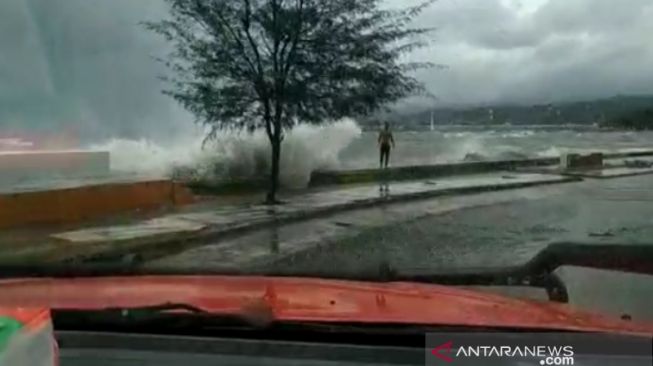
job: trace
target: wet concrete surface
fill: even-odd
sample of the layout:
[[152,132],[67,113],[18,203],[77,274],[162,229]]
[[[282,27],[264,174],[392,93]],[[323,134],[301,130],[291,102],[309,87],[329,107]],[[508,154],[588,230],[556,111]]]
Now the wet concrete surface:
[[[276,269],[289,263],[299,263],[298,269],[305,270],[304,263],[310,267],[314,266],[314,262],[321,253],[335,255],[341,253],[346,257],[351,252],[359,258],[374,259],[357,254],[362,251],[367,252],[376,250],[360,241],[372,240],[368,236],[382,234],[391,228],[401,228],[420,219],[448,213],[467,208],[489,206],[516,200],[527,200],[541,198],[556,192],[559,188],[542,186],[539,190],[521,189],[503,192],[491,192],[480,194],[444,197],[419,201],[379,205],[374,207],[343,212],[336,215],[289,224],[274,226],[252,232],[248,234],[225,240],[220,240],[212,244],[190,249],[183,249],[176,253],[169,252],[158,258],[154,258],[146,264],[151,267],[212,269],[219,268],[245,268],[255,270]],[[331,268],[327,265],[312,268]],[[361,268],[357,263],[353,268],[357,270]]]
[[101,174],[84,176],[80,176],[71,175],[67,176],[64,174],[47,176],[41,178],[27,177],[23,179],[9,179],[12,177],[0,177],[0,194],[10,194],[28,192],[36,192],[67,189],[107,184],[123,184],[165,180],[170,180],[164,176],[148,175],[122,174],[115,173],[110,174]]
[[[181,233],[204,228],[216,237],[227,235],[235,230],[253,230],[259,227],[304,220],[314,217],[386,203],[421,199],[432,197],[492,190],[514,189],[528,186],[567,183],[577,180],[556,175],[495,173],[491,174],[454,177],[435,181],[418,181],[384,184],[380,186],[370,185],[347,187],[337,190],[312,192],[295,196],[285,204],[274,206],[260,204],[254,205],[221,206],[209,207],[203,206],[195,212],[177,213],[159,217],[155,219],[108,227],[96,227],[55,234],[55,238],[77,243],[92,242],[102,242],[111,243],[142,240],[156,241],[159,232],[165,235],[176,232]],[[165,222],[172,223],[168,227]],[[181,225],[185,221],[189,225]]]
[[[653,175],[641,176],[530,188],[465,196],[445,197],[409,203],[387,205],[340,214],[325,218],[263,230],[230,240],[153,259],[145,265],[152,268],[169,267],[189,267],[198,269],[235,268],[245,271],[276,272],[291,274],[330,273],[360,273],[377,271],[382,263],[388,264],[398,271],[445,271],[452,268],[498,267],[523,263],[551,242],[564,240],[601,243],[632,243],[653,244]],[[647,276],[567,267],[559,271],[570,292],[572,305],[619,315],[626,313],[637,319],[653,320],[653,279]]]
[[[653,175],[610,180],[588,181],[564,185],[546,186],[462,196],[443,197],[412,202],[380,205],[376,207],[345,212],[323,218],[268,228],[215,244],[189,250],[160,259],[157,264],[193,265],[201,261],[206,265],[225,266],[231,263],[211,259],[212,253],[218,253],[228,244],[243,246],[239,265],[258,262],[262,259],[272,267],[291,267],[296,270],[329,269],[337,262],[340,270],[348,269],[357,270],[372,263],[391,262],[394,267],[436,269],[465,266],[482,267],[503,266],[527,259],[548,243],[563,240],[609,242],[619,241],[630,242],[653,241]],[[245,254],[253,247],[260,247],[261,256],[256,258]],[[329,245],[318,245],[313,243],[325,242]]]
[[[270,269],[275,270],[291,268],[295,271],[326,271],[330,268],[354,272],[386,262],[398,270],[446,272],[447,268],[501,267],[524,263],[548,244],[555,241],[571,241],[605,243],[630,243],[653,244],[653,176],[643,176],[603,181],[590,181],[583,184],[562,188],[556,193],[533,199],[519,199],[487,206],[458,210],[442,215],[423,218],[399,225],[390,225],[374,231],[367,231],[330,246],[318,248],[275,262]],[[635,319],[653,321],[653,277],[649,276],[571,267],[564,267],[558,271],[569,291],[571,303],[576,306],[616,315],[629,314]]]
[[[557,186],[546,196],[514,196],[514,199],[494,204],[457,210],[444,214],[427,217],[399,224],[391,223],[381,228],[365,231],[338,244],[320,249],[319,253],[303,252],[300,256],[287,258],[277,264],[296,268],[303,266],[314,269],[336,262],[340,269],[347,268],[355,269],[371,262],[390,262],[396,268],[444,269],[452,267],[493,267],[511,265],[525,261],[547,244],[554,241],[653,243],[653,181],[652,176],[605,181],[590,181],[567,187]],[[525,190],[534,194],[544,189],[540,187]]]

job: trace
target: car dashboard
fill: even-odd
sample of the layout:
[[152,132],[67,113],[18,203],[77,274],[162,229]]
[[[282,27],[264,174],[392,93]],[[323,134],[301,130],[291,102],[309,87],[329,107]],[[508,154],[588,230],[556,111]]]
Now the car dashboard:
[[[107,366],[168,366],[191,365],[195,366],[224,365],[246,366],[263,365],[291,366],[296,365],[313,365],[317,366],[338,365],[354,366],[361,365],[436,365],[445,363],[432,356],[423,343],[415,342],[411,345],[393,346],[390,341],[385,344],[358,344],[323,342],[284,341],[264,339],[248,339],[161,335],[101,333],[70,331],[58,331],[56,335],[60,348],[60,366],[84,366],[88,365]],[[614,358],[603,355],[586,355],[580,354],[575,357],[573,365],[614,365],[651,366],[651,357],[626,357]],[[500,359],[487,361],[471,360],[456,360],[455,365],[506,365],[517,366],[542,364],[537,360]]]

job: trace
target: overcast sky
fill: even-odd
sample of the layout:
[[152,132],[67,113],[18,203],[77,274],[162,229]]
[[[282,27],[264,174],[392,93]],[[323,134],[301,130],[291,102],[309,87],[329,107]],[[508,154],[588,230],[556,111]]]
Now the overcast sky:
[[445,103],[543,102],[592,98],[624,94],[653,92],[653,40],[653,0],[440,0],[420,20],[420,24],[433,25],[439,28],[431,47],[421,51],[420,55],[448,66],[448,70],[428,73],[424,78],[430,89]]
[[[446,65],[446,69],[421,72],[420,76],[441,105],[460,105],[502,103],[528,103],[586,99],[623,94],[653,93],[653,0],[439,0],[418,19],[419,25],[438,27],[429,46],[411,57]],[[49,125],[54,120],[80,124],[86,128],[131,136],[145,133],[152,134],[179,126],[177,120],[189,118],[171,101],[159,93],[162,86],[155,76],[164,70],[151,57],[164,51],[165,44],[154,35],[147,33],[138,25],[138,21],[158,19],[166,14],[161,0],[0,0],[0,126]],[[404,6],[407,0],[387,0],[390,5]]]

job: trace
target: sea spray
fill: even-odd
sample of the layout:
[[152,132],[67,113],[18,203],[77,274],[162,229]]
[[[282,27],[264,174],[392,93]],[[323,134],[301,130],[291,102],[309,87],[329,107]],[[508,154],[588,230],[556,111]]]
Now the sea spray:
[[[113,139],[89,146],[90,149],[110,151],[112,172],[145,175],[173,176],[196,180],[223,182],[265,180],[269,173],[270,159],[270,147],[268,138],[262,130],[252,133],[240,131],[225,131],[203,146],[204,134],[196,130],[186,136],[181,136],[172,144],[165,145],[147,140]],[[353,119],[344,119],[320,125],[299,125],[287,133],[282,146],[280,182],[285,187],[304,187],[308,182],[312,171],[319,169],[338,169],[340,165],[339,156],[340,152],[361,135],[361,129]]]
[[[281,160],[282,168],[281,183],[286,186],[303,186],[309,182],[311,171],[327,169],[340,169],[340,153],[356,139],[361,136],[361,129],[354,120],[345,119],[337,122],[319,126],[299,125],[289,134],[284,142]],[[266,147],[266,151],[270,149]]]
[[[479,161],[502,160],[541,157],[558,157],[563,153],[575,152],[584,153],[599,151],[632,151],[653,149],[653,132],[640,132],[634,135],[621,132],[583,132],[581,136],[567,129],[551,130],[533,129],[534,133],[527,132],[528,126],[497,128],[488,132],[475,127],[457,127],[453,132],[451,127],[444,126],[434,131],[393,131],[397,146],[391,153],[390,166],[423,165]],[[222,134],[220,138],[201,149],[201,142],[204,135],[199,131],[176,137],[174,144],[164,145],[144,140],[111,140],[91,147],[110,151],[113,171],[120,171],[164,175],[170,176],[175,167],[185,167],[185,171],[200,179],[227,180],[267,179],[270,151],[269,143],[264,133]],[[311,172],[320,169],[359,169],[378,168],[377,131],[363,132],[353,120],[344,120],[322,126],[300,125],[288,135],[283,143],[281,179],[285,186],[302,186],[307,182]]]

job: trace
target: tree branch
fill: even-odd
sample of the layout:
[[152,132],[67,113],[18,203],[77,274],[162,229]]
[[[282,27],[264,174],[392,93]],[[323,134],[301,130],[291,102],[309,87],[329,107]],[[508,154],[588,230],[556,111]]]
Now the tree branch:
[[258,46],[254,40],[250,31],[251,25],[251,5],[250,0],[244,0],[245,4],[245,15],[242,20],[242,24],[247,38],[250,46],[254,53],[256,60],[258,71],[261,76],[263,75],[263,68],[259,51]]
[[[243,57],[250,68],[253,77],[257,79],[262,79],[262,74],[261,70],[256,68],[253,62],[250,58],[246,51],[246,47],[240,37],[230,24],[225,18],[221,11],[216,10],[216,15],[220,21],[220,25],[222,29],[228,33],[236,44]],[[203,5],[199,4],[202,0],[196,0],[196,1],[200,7]]]
[[283,70],[284,80],[290,72],[292,68],[294,55],[296,51],[299,40],[302,33],[303,23],[303,14],[304,0],[297,0],[297,14],[296,25],[294,33],[294,38],[289,52],[284,62]]

